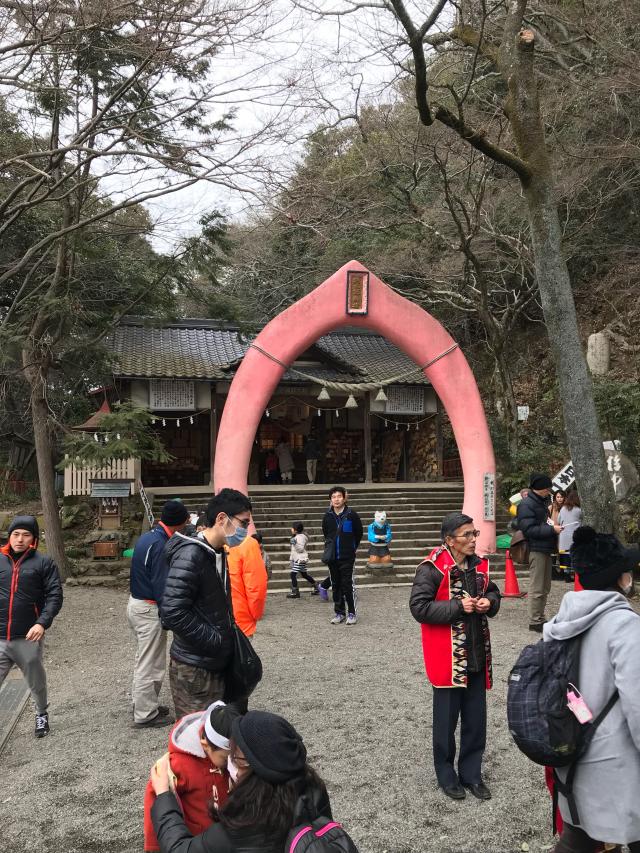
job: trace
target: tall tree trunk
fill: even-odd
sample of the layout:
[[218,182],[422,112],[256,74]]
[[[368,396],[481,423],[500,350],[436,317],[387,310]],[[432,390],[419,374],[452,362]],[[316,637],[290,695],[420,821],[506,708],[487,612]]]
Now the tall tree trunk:
[[585,521],[603,532],[614,532],[618,521],[614,491],[607,469],[600,428],[594,401],[592,383],[582,347],[568,269],[560,248],[562,244],[561,230],[552,184],[547,176],[534,176],[525,191],[527,201],[537,279],[547,331],[556,366],[567,438],[575,471],[577,476]]
[[[427,39],[427,43],[434,45],[451,38],[474,50],[484,50],[497,67],[508,89],[505,111],[518,149],[518,155],[489,139],[485,131],[466,125],[460,102],[456,113],[441,103],[433,108],[429,101],[429,83],[424,49],[425,37],[444,8],[444,3],[438,1],[420,29],[412,22],[404,0],[388,0],[405,32],[414,60],[416,102],[421,122],[427,126],[437,120],[453,130],[467,143],[496,162],[511,169],[519,178],[527,201],[538,286],[562,395],[564,421],[586,520],[603,532],[613,532],[618,524],[613,487],[608,473],[594,401],[592,384],[581,344],[570,279],[562,251],[562,237],[554,194],[553,170],[545,138],[545,126],[539,100],[539,82],[534,67],[535,34],[532,30],[523,28],[528,0],[507,0],[503,35],[499,50],[482,43],[482,33],[467,27],[456,27],[448,34],[439,33]],[[481,10],[480,21],[486,21],[487,9],[471,0],[463,8],[474,16]]]
[[[521,181],[527,203],[537,281],[546,327],[559,381],[564,422],[586,522],[609,534],[616,530],[618,518],[613,488],[607,468],[593,393],[593,388],[581,342],[569,273],[562,249],[563,241],[555,197],[552,162],[546,145],[543,120],[538,97],[539,82],[534,67],[535,36],[531,30],[524,29],[516,33],[510,46],[511,72],[508,78],[510,92],[507,111],[518,147],[529,168],[529,176]],[[519,0],[523,8],[527,4]]]
[[49,411],[45,396],[45,372],[37,361],[37,354],[31,351],[23,350],[24,372],[29,383],[31,394],[30,404],[35,448],[45,530],[47,552],[57,564],[62,580],[66,579],[68,572],[68,564],[65,552],[57,499],[55,491],[55,472],[53,462],[53,451],[49,427]]

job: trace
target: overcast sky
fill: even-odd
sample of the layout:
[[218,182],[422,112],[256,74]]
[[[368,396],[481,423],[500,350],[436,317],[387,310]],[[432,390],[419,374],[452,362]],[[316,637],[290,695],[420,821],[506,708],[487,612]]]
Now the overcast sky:
[[[320,17],[286,0],[279,0],[274,12],[268,41],[239,50],[231,48],[214,60],[214,73],[231,81],[240,79],[240,86],[233,84],[227,102],[238,111],[227,151],[270,121],[280,121],[280,126],[253,151],[230,186],[205,184],[162,198],[148,205],[156,224],[155,243],[157,249],[167,251],[180,237],[198,232],[198,219],[205,212],[217,207],[236,219],[260,207],[264,192],[264,172],[249,162],[258,153],[273,171],[272,180],[284,179],[302,155],[305,135],[322,122],[331,123],[353,112],[358,90],[361,103],[387,101],[394,97],[393,84],[397,71],[387,53],[406,56],[406,47],[400,45],[399,33],[393,18],[385,10],[363,10],[344,16]],[[431,6],[431,2],[410,7],[415,20],[421,23]],[[316,6],[327,13],[345,7],[344,3],[319,1]]]

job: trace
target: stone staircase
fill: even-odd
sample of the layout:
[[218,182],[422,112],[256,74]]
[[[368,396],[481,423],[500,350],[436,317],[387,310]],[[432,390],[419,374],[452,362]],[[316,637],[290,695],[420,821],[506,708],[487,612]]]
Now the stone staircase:
[[[361,516],[365,532],[356,563],[355,577],[359,587],[374,587],[386,584],[407,585],[412,583],[416,567],[432,547],[438,544],[441,519],[447,513],[461,508],[464,488],[460,482],[412,484],[357,484],[347,486],[350,504]],[[269,586],[269,592],[287,591],[289,586],[290,526],[295,521],[301,521],[309,538],[309,571],[318,581],[326,576],[327,570],[320,560],[324,544],[321,531],[322,516],[328,505],[327,486],[286,486],[252,487],[250,494],[253,503],[256,528],[264,535],[263,544],[272,561],[273,574]],[[373,573],[366,570],[368,550],[366,544],[366,529],[377,509],[385,509],[394,534],[390,548],[395,570],[385,573]],[[183,489],[178,492],[190,511],[201,511],[210,494]],[[504,553],[490,556],[493,579],[504,578]],[[166,495],[154,494],[154,513],[158,515]],[[498,532],[505,532],[509,520],[507,513],[499,515]],[[301,579],[300,588],[303,593],[310,587]]]

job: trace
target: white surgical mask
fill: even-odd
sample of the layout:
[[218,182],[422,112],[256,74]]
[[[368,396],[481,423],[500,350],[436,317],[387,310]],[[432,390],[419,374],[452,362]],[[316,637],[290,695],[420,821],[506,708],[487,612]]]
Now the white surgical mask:
[[[238,546],[246,539],[248,532],[246,528],[240,525],[238,525],[234,530],[233,534],[229,535],[225,535],[226,544],[230,548]],[[228,520],[233,524],[231,517],[227,516]]]
[[227,769],[229,773],[230,777],[234,783],[236,782],[239,774],[239,771],[237,766],[232,759],[230,755],[227,759]]
[[620,585],[620,588],[623,594],[627,597],[633,593],[634,589],[634,585],[633,576],[631,573],[625,572],[622,577],[626,579],[626,578],[630,579],[628,583],[624,585]]

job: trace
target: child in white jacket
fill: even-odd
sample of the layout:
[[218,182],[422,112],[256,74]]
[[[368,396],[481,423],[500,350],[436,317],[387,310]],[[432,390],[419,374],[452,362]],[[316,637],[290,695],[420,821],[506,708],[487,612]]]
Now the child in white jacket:
[[286,596],[291,599],[300,598],[297,579],[299,574],[312,585],[311,595],[318,595],[318,585],[311,575],[307,573],[308,557],[307,548],[308,538],[304,531],[304,526],[302,522],[295,522],[291,528],[290,574],[291,580],[291,590]]

